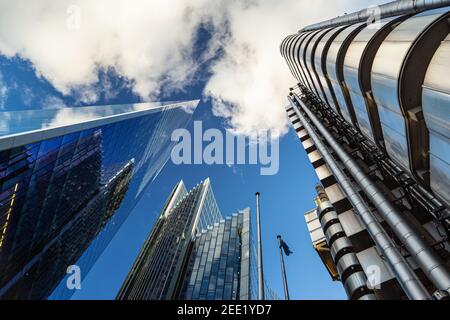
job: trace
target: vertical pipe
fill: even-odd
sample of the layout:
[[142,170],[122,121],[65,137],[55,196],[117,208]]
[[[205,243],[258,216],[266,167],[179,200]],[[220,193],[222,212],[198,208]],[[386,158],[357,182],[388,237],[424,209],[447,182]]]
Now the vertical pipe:
[[[299,108],[295,103],[290,96],[289,99],[293,106],[295,111],[308,134],[315,144],[318,150],[322,156],[355,210],[359,215],[371,237],[382,254],[386,259],[394,273],[400,285],[410,299],[415,300],[428,300],[430,296],[427,291],[414,272],[410,267],[403,256],[399,253],[391,238],[387,234],[379,222],[374,216],[371,210],[369,209],[359,193],[355,190],[350,180],[345,174],[318,135],[314,130],[311,124],[310,125],[305,116],[309,115],[306,111],[306,107],[300,99],[296,99],[300,106]],[[302,115],[301,108],[307,115]]]
[[378,211],[382,217],[392,229],[422,270],[438,290],[445,290],[450,292],[450,273],[447,267],[436,253],[421,237],[411,225],[407,219],[393,206],[389,200],[378,187],[359,166],[355,160],[346,153],[346,152],[318,119],[312,111],[297,97],[296,100],[299,104],[299,106],[308,117],[334,152],[349,172],[356,182],[366,194]]
[[278,236],[277,236],[280,254],[281,266],[282,275],[283,281],[283,285],[285,297],[285,300],[290,300],[288,287],[286,274],[285,267],[283,252],[282,247],[282,240],[280,235]]
[[260,203],[259,199],[260,197],[260,193],[258,192],[254,195],[256,195],[257,221],[257,233],[258,263],[258,299],[260,300],[264,300],[264,281],[263,268],[262,247],[261,232],[260,211]]

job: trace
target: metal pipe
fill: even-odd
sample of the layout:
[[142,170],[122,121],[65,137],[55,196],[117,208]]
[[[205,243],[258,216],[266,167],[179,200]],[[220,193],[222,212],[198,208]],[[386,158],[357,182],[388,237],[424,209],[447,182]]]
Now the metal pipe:
[[285,300],[290,300],[288,287],[286,274],[285,267],[283,252],[282,247],[282,239],[280,235],[277,236],[280,254],[281,266],[282,271],[283,285],[285,297]]
[[257,223],[257,235],[258,241],[257,239],[258,261],[258,299],[260,300],[265,300],[264,287],[263,263],[262,252],[262,245],[261,232],[260,211],[260,193],[258,192],[254,195],[256,195]]
[[364,191],[382,216],[419,265],[422,270],[434,285],[440,290],[445,290],[450,292],[450,274],[446,266],[437,255],[434,251],[417,233],[404,217],[396,209],[389,200],[370,179],[359,166],[355,160],[351,157],[345,151],[317,118],[301,100],[297,99],[301,107],[308,116],[339,158],[355,180]]
[[[406,259],[400,254],[392,240],[388,235],[366,204],[359,193],[355,189],[350,180],[339,166],[325,145],[308,122],[290,96],[289,99],[295,111],[308,134],[314,142],[318,150],[322,156],[350,202],[355,210],[359,215],[366,228],[376,245],[388,262],[396,277],[400,285],[410,299],[417,300],[423,300],[431,298],[426,289],[406,261]],[[298,104],[309,117],[319,131],[323,131],[316,126],[317,119],[310,116],[309,109],[297,98]],[[337,145],[336,140],[333,144]]]
[[301,107],[328,143],[350,173],[354,179],[367,195],[370,200],[376,207],[383,218],[388,224],[430,280],[439,290],[445,290],[450,292],[450,273],[445,265],[430,246],[422,239],[408,222],[396,209],[388,199],[370,179],[359,166],[355,160],[348,155],[345,151],[317,118],[300,99],[296,99]]
[[376,15],[381,19],[384,18],[402,15],[419,13],[428,10],[448,6],[450,6],[450,0],[402,0],[391,2],[375,7],[365,9],[349,14],[308,26],[299,31],[300,32],[311,31],[319,29],[351,24],[368,21]]

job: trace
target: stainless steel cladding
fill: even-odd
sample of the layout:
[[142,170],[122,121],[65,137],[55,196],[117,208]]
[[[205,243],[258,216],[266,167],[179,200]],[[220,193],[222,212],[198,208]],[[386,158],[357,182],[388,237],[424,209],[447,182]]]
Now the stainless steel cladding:
[[317,76],[324,91],[329,106],[339,113],[340,113],[336,97],[329,79],[326,67],[326,62],[325,58],[327,55],[330,46],[335,37],[346,27],[337,27],[328,32],[321,38],[317,44],[316,50],[314,54],[314,63]]
[[445,201],[450,207],[450,152],[449,148],[450,126],[450,62],[450,34],[442,43],[436,52],[428,68],[423,87],[422,103],[424,116],[429,131],[430,145],[430,181],[431,189]]
[[384,19],[375,25],[366,26],[358,33],[349,46],[344,59],[344,78],[355,113],[356,119],[360,130],[367,138],[379,145],[383,145],[383,140],[382,131],[379,122],[379,117],[377,108],[373,100],[370,75],[374,59],[378,49],[382,42],[397,24],[407,18],[405,17],[392,17]]
[[308,68],[311,72],[312,80],[319,96],[328,106],[329,104],[325,92],[321,83],[316,69],[315,62],[315,55],[318,45],[320,41],[331,29],[324,29],[314,35],[309,45],[306,50],[306,64]]
[[296,79],[304,85],[308,86],[304,72],[304,71],[301,67],[299,59],[299,49],[305,38],[309,33],[302,33],[304,34],[299,34],[288,36],[283,42],[281,48],[282,54],[285,58],[290,68],[292,73]]
[[[450,291],[449,253],[450,249],[450,6],[450,0],[400,0],[377,7],[379,19],[372,20],[370,11],[364,10],[304,28],[300,33],[289,37],[282,43],[281,50],[297,79],[302,78],[301,84],[290,89],[288,115],[298,117],[292,124],[311,160],[313,146],[329,172],[319,169],[313,164],[322,183],[326,185],[333,180],[342,191],[343,199],[332,201],[340,215],[327,214],[320,219],[333,256],[351,246],[364,248],[372,240],[406,295],[412,299],[429,299],[434,290]],[[346,225],[335,222],[341,219],[342,210],[351,209],[359,216],[361,226],[367,234],[354,237],[348,232],[350,243],[345,240]],[[351,261],[346,258],[337,263],[339,274]],[[397,247],[397,242],[402,244],[402,252]],[[363,266],[365,260],[357,255]],[[310,138],[305,140],[302,132]],[[407,260],[403,253],[410,255]]]
[[373,65],[371,79],[374,99],[377,105],[387,153],[400,164],[403,169],[409,172],[424,183],[428,182],[427,174],[429,165],[428,151],[429,147],[428,131],[422,114],[421,101],[422,87],[427,67],[433,55],[440,43],[447,35],[449,31],[448,19],[449,15],[448,9],[444,8],[420,13],[404,21],[395,28],[382,43],[376,55]]
[[[300,120],[308,134],[315,143],[318,150],[325,160],[337,181],[355,210],[359,215],[367,230],[371,236],[377,247],[386,259],[394,272],[399,283],[409,298],[421,300],[429,298],[429,294],[424,287],[404,258],[397,249],[393,241],[388,235],[374,215],[355,188],[330,152],[325,144],[319,137],[313,128],[313,124],[325,139],[329,134],[325,128],[308,109],[303,102],[296,97],[288,97]],[[424,270],[439,269],[439,274],[444,267],[434,261]],[[415,250],[419,249],[428,256],[434,257],[429,248],[424,247],[421,243],[420,247],[416,245]],[[397,219],[396,223],[402,230],[406,230],[404,221]],[[324,232],[327,237],[340,231],[335,227],[334,230]],[[408,235],[415,240],[415,244],[421,242],[408,229]],[[337,141],[326,140],[330,146],[337,145]],[[382,204],[388,206],[388,203],[385,199]],[[377,191],[375,193],[380,197],[384,197]],[[342,163],[352,162],[347,159]],[[337,155],[339,150],[333,150]],[[306,116],[308,116],[311,124],[307,120]],[[444,281],[444,287],[448,284]],[[359,171],[355,166],[355,171]],[[432,273],[426,271],[427,274]]]
[[316,187],[318,195],[318,211],[321,227],[325,234],[327,243],[330,249],[331,255],[338,270],[340,278],[343,283],[349,299],[355,299],[374,300],[376,298],[371,289],[367,287],[368,280],[350,242],[343,229],[337,214],[328,197],[324,188],[320,185]]
[[450,0],[401,0],[399,1],[395,1],[375,7],[371,7],[351,14],[348,14],[303,28],[301,31],[310,31],[325,28],[351,24],[359,22],[364,22],[372,20],[376,15],[382,18],[390,17],[400,15],[412,14],[421,12],[427,10],[450,6]]
[[[314,142],[318,150],[326,162],[330,170],[339,183],[339,185],[358,214],[377,247],[386,259],[396,276],[402,288],[410,299],[428,299],[430,296],[422,284],[404,258],[397,249],[393,241],[382,227],[380,223],[364,201],[342,169],[325,144],[319,137],[319,133],[314,130],[313,125],[322,133],[326,133],[326,129],[322,126],[304,104],[303,102],[296,97],[289,97],[290,102],[305,129],[310,137]],[[326,237],[332,243],[334,239],[342,237],[345,233],[340,224],[332,224],[325,232]],[[337,142],[327,141],[330,146]],[[307,116],[311,122],[310,125]],[[430,251],[424,248],[424,251]]]
[[296,35],[289,35],[282,41],[280,49],[281,54],[286,61],[289,69],[294,77],[298,80],[296,81],[300,81],[299,77],[294,68],[288,52],[290,48],[290,44],[292,40]]
[[301,37],[303,35],[290,35],[284,39],[282,44],[281,47],[281,52],[282,56],[286,59],[288,66],[291,72],[297,80],[303,84],[304,84],[304,80],[301,76],[299,68],[294,62],[292,58],[293,54],[292,51],[295,44]]
[[[433,192],[442,201],[450,206],[450,140],[449,55],[450,7],[442,7],[449,1],[398,1],[382,7],[384,19],[371,24],[338,18],[354,23],[349,25],[323,23],[323,29],[309,28],[304,30],[313,30],[290,36],[283,41],[281,49],[296,78],[325,104],[332,108],[389,156],[397,165],[423,187]],[[441,8],[423,11],[437,6]],[[405,14],[393,17],[394,13]]]
[[354,25],[348,27],[338,34],[331,44],[328,51],[326,59],[326,66],[329,77],[342,115],[349,123],[356,123],[353,107],[348,95],[348,91],[343,78],[343,61],[347,50],[350,43],[359,31],[366,25],[361,23]]
[[317,34],[321,32],[320,30],[311,33],[306,36],[305,39],[300,47],[299,54],[299,58],[300,64],[302,68],[305,72],[303,73],[306,75],[307,85],[308,88],[317,95],[318,95],[318,91],[314,84],[312,74],[313,76],[312,70],[310,70],[307,66],[306,61],[307,59],[306,54],[308,46],[312,43],[311,42],[312,38]]

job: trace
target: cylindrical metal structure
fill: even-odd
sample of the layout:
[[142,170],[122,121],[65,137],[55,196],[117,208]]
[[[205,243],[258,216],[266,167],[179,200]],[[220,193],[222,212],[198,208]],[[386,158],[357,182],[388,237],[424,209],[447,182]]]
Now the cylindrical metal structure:
[[393,16],[418,13],[427,10],[448,6],[450,6],[450,0],[402,0],[398,1],[394,1],[374,8],[365,9],[351,14],[348,14],[303,28],[300,32],[313,31],[319,29],[351,24],[368,21],[372,18],[376,16],[380,18],[393,17]]
[[281,267],[283,283],[284,292],[285,296],[285,300],[290,300],[289,293],[288,285],[287,280],[285,266],[284,258],[283,253],[282,244],[282,240],[281,236],[277,236],[279,249],[280,255]]
[[[410,299],[415,299],[422,300],[431,298],[427,291],[414,272],[410,267],[403,256],[399,253],[392,240],[367,206],[359,193],[354,188],[350,180],[341,169],[327,148],[294,102],[290,96],[291,103],[301,122],[329,167],[353,207],[359,215],[367,230],[371,236],[377,247],[386,258],[394,273],[400,285]],[[298,105],[324,137],[323,130],[326,131],[301,100],[295,99]],[[337,141],[331,142],[327,140],[331,146],[337,145]]]
[[[286,37],[312,38],[304,54],[298,50],[299,55],[307,62],[314,60],[314,64],[304,63],[292,52],[289,58],[289,48],[283,43],[280,50],[305,74],[311,74],[317,88],[324,91],[311,89],[308,80],[305,86],[315,96],[313,100],[322,100],[373,143],[402,169],[413,181],[432,193],[448,209],[450,202],[450,169],[448,148],[450,135],[447,106],[450,94],[450,85],[446,79],[448,64],[447,54],[450,41],[450,7],[448,1],[415,1],[414,7],[420,8],[419,13],[406,11],[391,11],[403,14],[385,17],[371,24],[360,22],[342,25],[304,32]],[[424,209],[433,217],[441,221],[441,216],[430,210],[426,203]],[[428,198],[424,193],[418,196],[411,194],[412,198],[422,204],[421,197]]]
[[318,209],[318,217],[334,262],[349,299],[366,300],[374,300],[376,298],[373,292],[368,286],[368,280],[358,259],[354,249],[342,226],[337,213],[330,201],[322,185],[316,186],[318,197],[317,201]]
[[256,200],[257,228],[257,245],[258,255],[257,253],[258,259],[258,299],[260,300],[265,300],[264,287],[263,262],[262,251],[262,249],[261,228],[260,211],[260,194],[258,191],[255,195],[256,196]]
[[[359,166],[353,158],[349,156],[346,152],[328,131],[325,127],[300,99],[296,99],[302,109],[309,118],[325,140],[330,146],[352,176],[357,184],[362,188],[379,213],[392,229],[425,274],[436,287],[440,290],[450,291],[450,274],[446,266],[436,254],[432,248],[418,235],[416,230],[409,223],[396,209],[370,178],[365,173]],[[360,202],[352,203],[353,205],[366,207],[360,197]],[[358,197],[355,191],[347,190],[352,194]],[[304,117],[298,112],[300,117]],[[319,139],[318,144],[322,143]]]

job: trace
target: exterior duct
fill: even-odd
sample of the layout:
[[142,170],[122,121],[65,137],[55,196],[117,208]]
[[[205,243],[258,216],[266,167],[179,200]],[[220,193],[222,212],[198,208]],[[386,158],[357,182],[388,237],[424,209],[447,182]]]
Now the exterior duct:
[[[399,253],[393,242],[361,197],[355,190],[350,180],[338,165],[336,161],[320,138],[306,119],[302,112],[298,109],[297,105],[300,106],[304,113],[307,114],[317,128],[322,134],[327,132],[326,130],[304,104],[298,98],[294,101],[291,95],[289,100],[305,129],[323,157],[348,199],[361,218],[361,219],[376,245],[386,259],[394,273],[400,285],[410,299],[419,300],[423,300],[431,298],[427,291],[414,272],[410,267],[403,256]],[[328,143],[333,146],[337,145],[336,141]]]
[[391,17],[400,15],[413,14],[432,9],[441,8],[441,7],[450,6],[450,0],[398,0],[400,1],[395,1],[379,6],[377,10],[366,9],[350,14],[349,14],[319,23],[308,26],[298,32],[303,32],[338,26],[370,21],[373,17],[375,12],[381,18]]
[[337,214],[328,197],[323,187],[320,185],[316,187],[318,195],[318,214],[320,223],[325,235],[327,243],[336,266],[341,280],[348,295],[349,299],[354,299],[375,300],[376,298],[372,291],[367,286],[367,278],[350,242],[342,227]]
[[[404,245],[426,275],[435,286],[440,290],[445,290],[450,292],[450,273],[445,265],[436,254],[416,232],[410,225],[394,207],[386,197],[379,189],[361,169],[357,163],[350,157],[328,131],[325,127],[301,100],[297,98],[299,105],[337,155],[355,180],[362,188],[381,215]],[[350,195],[355,195],[359,197],[351,188],[348,180],[345,186]],[[316,134],[316,139],[320,145],[321,143]],[[361,207],[360,203],[352,203],[357,206]],[[303,115],[298,115],[303,118],[302,122],[305,122]]]

